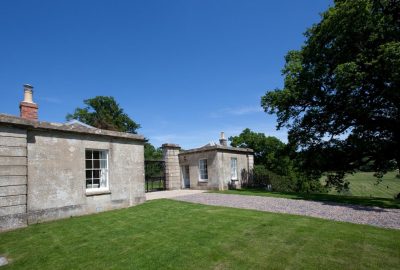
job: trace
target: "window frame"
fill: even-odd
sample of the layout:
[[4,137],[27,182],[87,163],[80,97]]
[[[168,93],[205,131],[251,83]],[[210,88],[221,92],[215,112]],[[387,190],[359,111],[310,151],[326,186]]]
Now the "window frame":
[[[208,180],[208,160],[206,159],[199,159],[198,165],[199,173],[199,182],[207,182]],[[202,175],[201,170],[202,172],[201,163],[202,161],[206,161],[205,162],[206,167],[205,165],[206,174],[207,178],[202,178]]]
[[[238,161],[237,157],[231,157],[230,164],[231,169],[230,172],[231,176],[231,180],[238,180],[238,170],[237,161]],[[235,166],[231,166],[234,164],[235,164]],[[235,161],[234,163],[232,162]],[[234,176],[233,174],[234,171]]]
[[[103,149],[85,148],[85,189],[86,193],[94,193],[109,192],[109,150],[107,149]],[[88,188],[86,181],[90,178],[87,178],[86,173],[88,170],[93,171],[95,170],[96,169],[100,170],[99,181],[99,187],[93,187],[93,180],[97,178],[93,178],[93,172],[91,177],[92,183],[92,187]],[[102,152],[104,152],[106,157],[104,158],[93,159],[93,151]],[[106,184],[105,187],[101,187],[101,169],[105,169]],[[99,160],[99,168],[94,168],[93,162],[95,160]],[[92,161],[92,168],[87,168],[86,162],[89,160],[90,160]],[[91,151],[92,157],[91,155],[91,159],[87,159],[86,156],[87,151]],[[104,168],[101,167],[101,161],[105,161],[106,167]]]

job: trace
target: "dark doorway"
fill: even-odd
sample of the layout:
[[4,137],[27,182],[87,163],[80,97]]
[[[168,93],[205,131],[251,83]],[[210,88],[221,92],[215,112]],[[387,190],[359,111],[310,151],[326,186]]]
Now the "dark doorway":
[[184,165],[186,166],[182,166],[183,185],[184,188],[190,188],[190,170],[188,165]]

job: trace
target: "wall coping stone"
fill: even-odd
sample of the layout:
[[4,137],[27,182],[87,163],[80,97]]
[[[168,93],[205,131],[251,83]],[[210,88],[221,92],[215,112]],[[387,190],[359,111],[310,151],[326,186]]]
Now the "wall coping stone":
[[179,155],[193,154],[196,153],[211,151],[226,152],[237,153],[246,154],[244,153],[251,154],[251,156],[254,152],[253,149],[247,148],[241,148],[226,146],[218,145],[216,145],[212,146],[206,146],[198,148],[180,151]]
[[165,143],[166,144],[162,144],[162,148],[173,149],[180,149],[182,148],[178,145],[177,144]]
[[61,123],[56,123],[40,121],[31,120],[5,114],[0,114],[0,124],[2,124],[20,127],[27,129],[35,130],[59,131],[64,132],[84,134],[103,136],[139,141],[144,142],[148,141],[141,135],[121,132],[106,130],[95,128],[90,128],[78,125],[68,125]]

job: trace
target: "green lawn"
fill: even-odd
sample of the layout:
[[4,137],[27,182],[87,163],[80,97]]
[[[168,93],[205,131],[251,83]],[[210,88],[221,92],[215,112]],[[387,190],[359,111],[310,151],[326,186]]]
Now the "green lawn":
[[400,231],[306,217],[201,205],[167,200],[155,200],[135,207],[87,216],[34,225],[26,228],[0,234],[0,254],[6,256],[11,260],[11,264],[1,269],[203,269],[398,269],[400,262]]
[[[396,178],[396,172],[390,172],[384,175],[382,182],[376,185],[376,179],[373,175],[373,173],[364,172],[360,172],[354,174],[347,177],[350,183],[350,191],[351,195],[356,196],[376,197],[385,198],[394,198],[394,196],[400,192],[400,178]],[[330,194],[338,194],[334,189]]]

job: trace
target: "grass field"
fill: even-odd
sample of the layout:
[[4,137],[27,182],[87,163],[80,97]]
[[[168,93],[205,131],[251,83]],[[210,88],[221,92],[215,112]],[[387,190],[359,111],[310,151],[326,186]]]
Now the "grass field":
[[400,230],[381,229],[369,226],[338,222],[306,217],[192,204],[168,200],[155,200],[135,207],[87,216],[34,225],[26,228],[0,234],[0,254],[8,257],[11,263],[3,269],[198,269],[397,269],[400,264]]
[[245,189],[239,190],[213,191],[214,192],[229,194],[248,195],[286,198],[291,199],[296,199],[320,201],[325,201],[358,205],[371,206],[376,206],[384,208],[400,208],[400,200],[394,200],[394,194],[400,193],[400,179],[396,177],[396,172],[390,172],[384,176],[383,180],[380,184],[376,185],[376,179],[373,175],[373,173],[357,173],[346,178],[350,181],[350,192],[344,194],[338,193],[333,190],[328,194],[321,193],[317,194],[286,193],[278,192],[271,192],[260,190]]
[[[376,184],[376,179],[373,175],[373,173],[365,172],[360,172],[354,174],[347,177],[350,183],[350,194],[354,196],[376,197],[385,198],[394,198],[394,196],[400,192],[400,178],[396,178],[396,172],[390,172],[384,175],[382,183]],[[336,191],[332,190],[330,194],[338,194]]]

